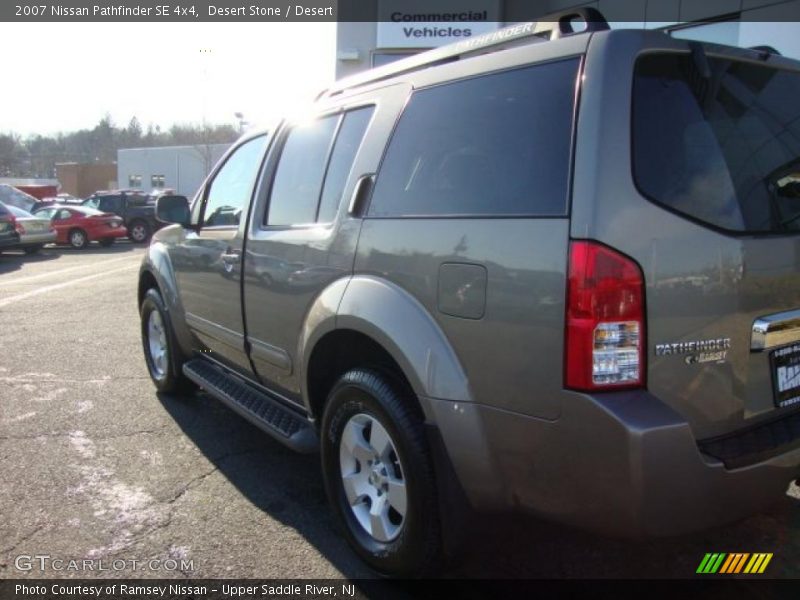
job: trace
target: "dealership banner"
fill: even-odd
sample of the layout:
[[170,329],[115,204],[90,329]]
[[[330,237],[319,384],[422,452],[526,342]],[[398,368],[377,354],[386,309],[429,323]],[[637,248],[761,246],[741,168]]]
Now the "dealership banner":
[[[719,3],[694,0],[630,0],[623,2],[584,1],[554,2],[546,0],[304,0],[297,2],[289,0],[162,0],[154,4],[141,0],[10,0],[0,2],[0,21],[81,22],[95,21],[104,22],[136,21],[149,22],[315,22],[327,21],[376,22],[381,24],[378,34],[383,47],[414,47],[440,45],[435,40],[452,41],[494,30],[500,22],[510,23],[536,20],[555,11],[588,6],[600,9],[608,22],[691,22],[714,16],[719,17]],[[800,21],[800,0],[750,0],[726,3],[731,6],[730,18],[742,21]]]
[[456,0],[433,2],[426,0],[378,0],[377,39],[377,46],[381,48],[417,48],[432,47],[491,32],[500,27],[500,19],[499,0]]

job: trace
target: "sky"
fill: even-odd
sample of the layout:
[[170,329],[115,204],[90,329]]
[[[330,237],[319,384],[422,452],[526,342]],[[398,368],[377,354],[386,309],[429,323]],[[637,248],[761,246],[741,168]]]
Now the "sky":
[[240,111],[248,122],[265,124],[308,102],[334,79],[336,23],[1,23],[0,28],[0,56],[4,57],[3,72],[5,86],[0,111],[0,133],[49,134],[93,127],[107,112],[117,126],[125,126],[135,114],[145,129],[150,122],[166,129],[174,123],[239,123],[233,114]]

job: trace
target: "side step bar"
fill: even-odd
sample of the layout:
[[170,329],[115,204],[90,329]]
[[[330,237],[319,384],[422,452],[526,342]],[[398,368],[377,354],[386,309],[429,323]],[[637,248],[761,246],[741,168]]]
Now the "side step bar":
[[303,453],[311,453],[318,450],[318,440],[315,430],[307,420],[278,401],[207,360],[196,358],[183,364],[183,373],[192,381],[258,427],[293,450]]

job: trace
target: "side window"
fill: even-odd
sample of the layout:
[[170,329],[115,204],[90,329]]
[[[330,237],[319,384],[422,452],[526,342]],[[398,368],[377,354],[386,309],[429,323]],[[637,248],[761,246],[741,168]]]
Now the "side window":
[[266,225],[292,225],[316,222],[316,215],[328,157],[339,116],[335,115],[319,119],[307,125],[298,126],[291,130],[284,144],[271,188]]
[[93,197],[89,199],[84,203],[84,206],[91,208],[97,209],[100,203],[101,199],[97,197]]
[[346,113],[333,149],[328,167],[316,220],[321,223],[331,222],[334,218],[339,207],[345,184],[349,175],[357,152],[360,146],[374,111],[374,107],[366,107]]
[[52,208],[48,208],[36,212],[35,215],[36,217],[48,219],[52,219],[57,209]]
[[368,215],[382,217],[405,216],[566,215],[575,90],[579,61],[568,59],[469,79],[420,90],[413,94],[399,122],[385,155],[377,179]]
[[59,211],[58,212],[55,218],[58,220],[65,220],[69,219],[73,216],[71,212],[69,210],[63,209]]
[[117,212],[121,211],[122,207],[122,198],[118,196],[111,196],[109,197],[105,197],[100,199],[98,208],[103,211],[110,212]]
[[260,136],[243,144],[231,155],[217,173],[207,189],[204,210],[203,226],[230,226],[239,224],[243,210],[247,207],[262,158],[266,137]]

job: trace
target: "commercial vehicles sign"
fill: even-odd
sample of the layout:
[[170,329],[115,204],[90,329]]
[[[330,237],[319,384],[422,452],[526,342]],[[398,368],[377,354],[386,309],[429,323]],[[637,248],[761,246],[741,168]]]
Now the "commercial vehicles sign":
[[500,11],[498,0],[466,0],[431,3],[425,0],[378,0],[377,48],[430,48],[491,32],[499,28]]

